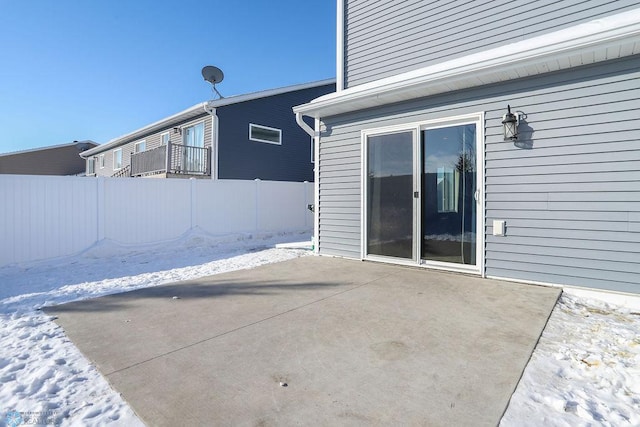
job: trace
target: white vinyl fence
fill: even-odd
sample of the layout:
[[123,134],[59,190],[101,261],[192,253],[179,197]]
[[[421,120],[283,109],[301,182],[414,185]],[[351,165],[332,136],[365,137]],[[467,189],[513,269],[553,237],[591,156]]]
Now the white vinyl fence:
[[263,181],[172,179],[141,179],[0,175],[0,266],[75,254],[104,239],[130,245],[169,241],[196,227],[211,234],[310,231],[313,225],[313,217],[306,204],[313,203],[313,183],[302,183]]

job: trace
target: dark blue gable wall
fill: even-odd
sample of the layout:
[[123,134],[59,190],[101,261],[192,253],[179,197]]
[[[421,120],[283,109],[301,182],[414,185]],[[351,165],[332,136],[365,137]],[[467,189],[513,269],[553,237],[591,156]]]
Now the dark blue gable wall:
[[[218,149],[218,178],[223,179],[257,179],[279,181],[313,181],[314,177],[313,169],[314,165],[311,161],[311,138],[297,124],[292,110],[293,106],[302,104],[322,95],[335,91],[335,84],[326,85],[220,107],[216,111],[219,118]],[[249,123],[282,129],[282,145],[249,141]]]

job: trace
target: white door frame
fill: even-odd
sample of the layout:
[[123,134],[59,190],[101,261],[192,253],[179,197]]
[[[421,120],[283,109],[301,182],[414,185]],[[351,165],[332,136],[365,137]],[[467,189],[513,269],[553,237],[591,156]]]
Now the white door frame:
[[[484,276],[485,216],[485,198],[484,191],[485,183],[484,152],[485,148],[484,123],[484,112],[409,123],[377,128],[367,129],[361,131],[361,225],[361,259],[409,265],[417,265],[429,268],[477,274]],[[368,160],[367,143],[368,137],[403,132],[413,132],[414,160],[414,191],[421,191],[421,171],[422,145],[420,141],[421,131],[426,130],[454,126],[464,124],[476,124],[476,163],[477,167],[476,192],[476,265],[467,265],[425,260],[421,260],[421,207],[422,193],[419,198],[414,198],[414,214],[413,218],[414,242],[413,255],[412,259],[405,259],[367,254],[367,196],[368,192],[367,183]]]

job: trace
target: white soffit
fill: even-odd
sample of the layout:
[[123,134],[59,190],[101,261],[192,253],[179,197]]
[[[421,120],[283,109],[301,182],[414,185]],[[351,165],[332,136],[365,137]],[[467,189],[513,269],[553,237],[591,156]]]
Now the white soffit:
[[640,53],[640,9],[635,9],[568,28],[463,57],[360,85],[320,97],[306,104],[294,107],[294,112],[318,118],[434,95],[441,93],[522,78],[623,57]]

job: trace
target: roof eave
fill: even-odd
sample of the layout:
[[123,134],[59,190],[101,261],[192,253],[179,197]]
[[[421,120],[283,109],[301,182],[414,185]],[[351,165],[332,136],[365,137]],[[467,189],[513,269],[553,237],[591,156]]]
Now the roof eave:
[[208,103],[202,102],[189,108],[173,115],[153,123],[130,133],[111,140],[108,142],[81,153],[81,157],[85,158],[105,151],[109,149],[114,148],[137,139],[140,139],[150,134],[184,121],[206,114],[205,108]]
[[74,146],[81,144],[88,144],[98,146],[98,144],[91,140],[83,140],[81,141],[75,141],[68,143],[60,144],[51,146],[39,147],[23,150],[13,152],[1,153],[0,157],[18,155],[35,152],[56,149]]
[[442,93],[512,80],[628,56],[640,53],[640,9],[635,9],[547,34],[397,75],[357,86],[324,96],[302,105],[294,107],[294,112],[317,118],[330,116],[434,95]]
[[335,84],[336,79],[326,79],[324,80],[306,83],[288,86],[245,94],[223,98],[197,104],[183,111],[158,121],[125,135],[113,139],[106,143],[86,151],[82,153],[82,157],[86,158],[120,146],[135,140],[140,139],[166,128],[169,128],[181,122],[207,114],[206,109],[217,108],[224,106],[282,94],[331,84]]

